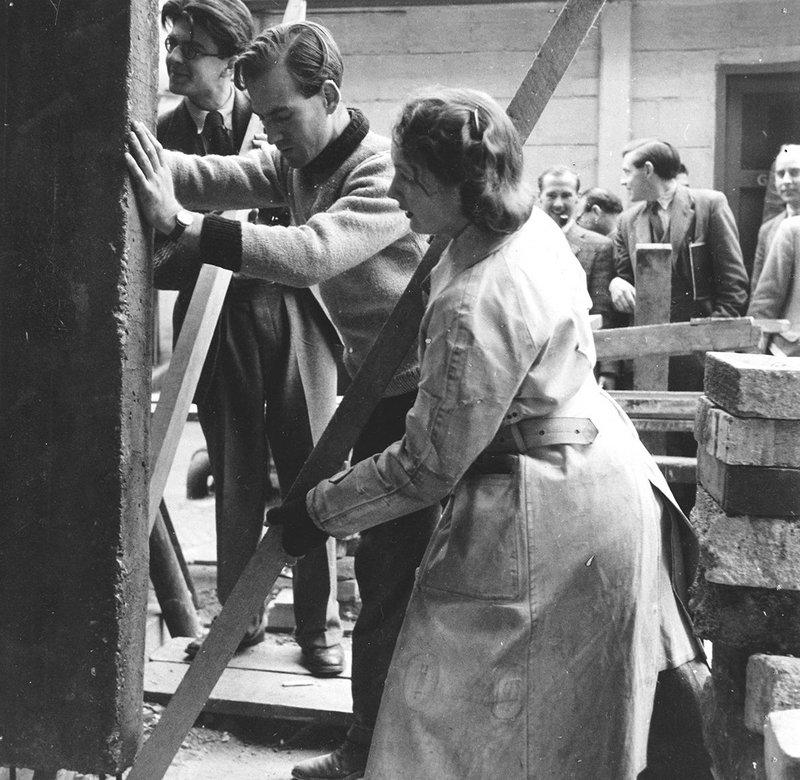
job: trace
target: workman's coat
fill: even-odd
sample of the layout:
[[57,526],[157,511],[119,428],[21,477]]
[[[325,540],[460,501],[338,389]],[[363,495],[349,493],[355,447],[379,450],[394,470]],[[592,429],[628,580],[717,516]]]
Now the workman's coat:
[[[670,583],[670,572],[679,580],[685,551],[691,577],[696,554],[694,539],[659,472],[620,408],[596,386],[592,372],[595,356],[585,279],[558,226],[538,209],[515,235],[490,238],[470,227],[451,243],[432,275],[431,296],[421,327],[421,380],[417,402],[407,417],[405,437],[387,450],[319,484],[307,496],[307,508],[320,527],[340,537],[451,495],[422,563],[385,689],[365,777],[371,780],[434,778],[438,780],[532,779],[539,780],[633,780],[644,767],[650,717],[658,671],[690,661],[698,651]],[[542,433],[553,443],[543,447],[526,440],[505,457],[492,455],[499,443]],[[591,433],[584,443],[570,443],[578,431]]]

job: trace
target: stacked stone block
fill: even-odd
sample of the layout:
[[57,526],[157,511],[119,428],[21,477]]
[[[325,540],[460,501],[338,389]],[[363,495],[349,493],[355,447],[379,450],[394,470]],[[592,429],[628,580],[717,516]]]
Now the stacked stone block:
[[800,777],[800,750],[790,736],[800,725],[800,595],[800,358],[776,358],[768,355],[709,353],[706,360],[705,393],[699,404],[696,421],[698,492],[692,519],[701,541],[700,572],[694,594],[695,626],[700,636],[713,642],[712,685],[705,704],[706,736],[718,777],[728,780],[786,780]]

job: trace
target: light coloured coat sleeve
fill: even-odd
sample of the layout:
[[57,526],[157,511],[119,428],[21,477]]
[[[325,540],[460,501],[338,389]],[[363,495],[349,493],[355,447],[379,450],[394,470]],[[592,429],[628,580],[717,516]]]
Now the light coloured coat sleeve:
[[309,493],[308,504],[312,514],[326,531],[335,535],[345,535],[432,504],[444,497],[497,432],[516,392],[534,361],[537,349],[522,306],[515,293],[517,285],[505,264],[494,261],[491,275],[473,267],[466,270],[430,304],[421,329],[423,341],[420,385],[417,400],[407,417],[405,437],[379,455],[366,460],[324,482]]

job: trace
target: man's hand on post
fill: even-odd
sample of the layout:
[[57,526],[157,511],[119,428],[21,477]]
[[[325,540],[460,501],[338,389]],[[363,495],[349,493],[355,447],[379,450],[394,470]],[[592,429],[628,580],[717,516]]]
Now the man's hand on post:
[[159,232],[168,236],[175,225],[175,215],[182,209],[175,196],[171,172],[162,159],[163,147],[142,122],[134,122],[132,129],[128,135],[128,149],[125,153],[125,157],[142,215],[147,222]]

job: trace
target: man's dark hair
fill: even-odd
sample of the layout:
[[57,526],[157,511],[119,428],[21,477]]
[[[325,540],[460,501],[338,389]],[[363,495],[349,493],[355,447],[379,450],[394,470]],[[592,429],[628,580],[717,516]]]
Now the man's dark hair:
[[610,191],[606,189],[598,187],[589,188],[583,195],[584,201],[584,212],[589,211],[596,205],[606,214],[615,215],[623,212],[623,204],[620,198]]
[[186,19],[192,29],[196,26],[201,28],[211,37],[218,49],[220,57],[229,57],[242,53],[255,35],[255,27],[250,11],[241,0],[167,0],[162,8],[161,15],[162,26],[168,31],[178,19]]
[[237,60],[236,85],[244,89],[247,82],[262,76],[281,62],[285,64],[301,95],[307,98],[317,94],[328,79],[341,88],[344,67],[339,49],[329,30],[323,26],[312,22],[275,25],[261,33]]
[[563,165],[556,165],[545,170],[538,176],[538,187],[540,192],[542,191],[544,178],[547,176],[563,176],[568,175],[573,177],[576,183],[575,186],[576,193],[580,191],[580,179],[578,174],[572,169]]
[[675,148],[667,142],[654,138],[634,140],[628,143],[623,150],[623,157],[629,153],[633,153],[631,160],[633,165],[638,168],[644,167],[645,162],[651,162],[654,172],[661,178],[667,180],[674,179],[679,172],[681,161],[679,154]]

